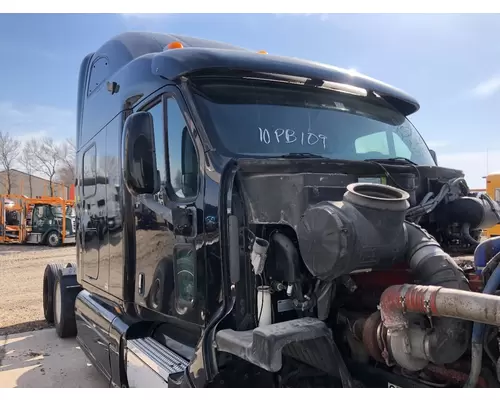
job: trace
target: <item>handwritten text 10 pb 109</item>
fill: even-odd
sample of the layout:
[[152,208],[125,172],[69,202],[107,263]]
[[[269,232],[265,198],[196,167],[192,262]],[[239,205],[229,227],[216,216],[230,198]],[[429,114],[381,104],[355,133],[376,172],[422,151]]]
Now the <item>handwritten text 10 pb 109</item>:
[[322,145],[325,150],[327,138],[324,134],[317,134],[310,132],[296,132],[295,130],[282,128],[278,128],[271,132],[267,129],[259,127],[258,126],[260,142],[262,143],[269,144],[272,142],[287,144],[291,144],[297,142],[306,147],[311,146]]

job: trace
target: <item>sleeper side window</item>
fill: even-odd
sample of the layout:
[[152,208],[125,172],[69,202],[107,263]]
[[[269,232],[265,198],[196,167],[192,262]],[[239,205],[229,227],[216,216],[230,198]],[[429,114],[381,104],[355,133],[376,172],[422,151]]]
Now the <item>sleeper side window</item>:
[[109,72],[108,65],[108,58],[102,57],[95,61],[90,69],[90,75],[88,84],[88,88],[87,95],[91,95],[104,81],[108,76]]
[[82,184],[83,196],[85,198],[94,196],[96,192],[97,175],[96,168],[96,148],[93,144],[84,154],[82,164],[83,180]]

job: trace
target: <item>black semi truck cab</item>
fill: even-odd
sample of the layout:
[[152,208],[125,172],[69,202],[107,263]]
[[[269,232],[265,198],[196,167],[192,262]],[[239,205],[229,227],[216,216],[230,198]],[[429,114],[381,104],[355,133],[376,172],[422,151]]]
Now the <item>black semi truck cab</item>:
[[[376,312],[377,290],[357,291],[358,304],[350,304],[360,270],[390,275],[405,255],[406,235],[397,229],[421,231],[414,222],[408,229],[400,210],[413,210],[415,219],[440,227],[424,208],[445,185],[448,199],[454,195],[452,181],[475,211],[470,229],[480,229],[490,217],[487,200],[469,195],[461,172],[437,166],[436,157],[406,117],[420,109],[416,100],[403,92],[381,82],[331,66],[244,49],[212,41],[174,35],[135,32],[118,35],[84,58],[79,73],[77,113],[77,232],[76,263],[47,265],[44,277],[44,312],[61,337],[75,336],[93,364],[114,387],[304,386],[354,386],[360,383],[426,386],[422,381],[398,375],[391,363],[380,369],[370,361],[361,369],[345,338],[356,313]],[[354,210],[355,199],[390,204],[375,214]],[[359,249],[368,237],[374,242]],[[450,213],[461,215],[458,205]]]

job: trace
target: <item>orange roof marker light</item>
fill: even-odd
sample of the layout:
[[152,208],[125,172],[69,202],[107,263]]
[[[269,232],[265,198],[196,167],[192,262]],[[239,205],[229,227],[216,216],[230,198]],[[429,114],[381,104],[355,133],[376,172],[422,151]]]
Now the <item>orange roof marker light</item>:
[[182,43],[177,41],[176,42],[172,42],[168,44],[166,48],[169,50],[174,49],[182,49],[184,47]]
[[261,54],[268,54],[268,52],[264,50],[259,50],[258,53]]

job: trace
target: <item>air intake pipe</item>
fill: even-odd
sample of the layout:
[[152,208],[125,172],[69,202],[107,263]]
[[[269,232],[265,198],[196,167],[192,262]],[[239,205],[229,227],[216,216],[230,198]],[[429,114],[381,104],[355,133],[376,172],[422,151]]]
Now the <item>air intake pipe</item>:
[[[410,370],[418,370],[426,366],[430,362],[440,365],[453,362],[459,359],[467,350],[471,332],[472,324],[466,321],[449,318],[440,318],[432,313],[432,304],[426,299],[426,314],[433,321],[433,329],[428,333],[419,327],[409,327],[408,336],[400,335],[397,340],[393,329],[391,341],[393,348],[392,355],[400,365]],[[428,285],[461,291],[470,291],[468,282],[463,272],[449,254],[448,255],[432,237],[416,225],[406,223],[408,238],[408,244],[406,258],[415,282],[421,285]],[[388,328],[387,315],[384,316],[385,305],[382,304],[386,297],[382,296],[381,301],[381,307],[382,319],[386,328]],[[408,352],[407,339],[410,340],[411,351]],[[405,313],[406,323],[408,327],[408,317]],[[405,295],[399,299],[405,299]]]
[[[375,267],[389,267],[403,260],[409,265],[416,283],[466,291],[470,290],[467,281],[462,271],[453,260],[430,235],[416,225],[405,221],[405,213],[409,206],[407,192],[385,185],[364,183],[350,184],[341,202],[322,202],[309,208],[305,213],[297,229],[297,233],[301,255],[311,274],[322,280],[330,281],[359,269]],[[470,322],[447,318],[434,318],[432,333],[427,333],[423,328],[391,329],[391,357],[400,365],[410,370],[419,370],[425,367],[430,361],[439,364],[450,363],[460,358],[467,349],[471,326]],[[405,313],[405,327],[411,325]],[[374,333],[368,333],[367,337],[373,337]],[[376,325],[369,325],[377,329]]]
[[330,281],[358,269],[385,266],[389,267],[398,261],[403,260],[407,244],[407,236],[404,220],[409,205],[407,192],[385,185],[366,183],[349,184],[343,197],[343,201],[337,202],[328,201],[319,203],[306,210],[297,228],[297,233],[301,255],[311,274],[324,281]]

